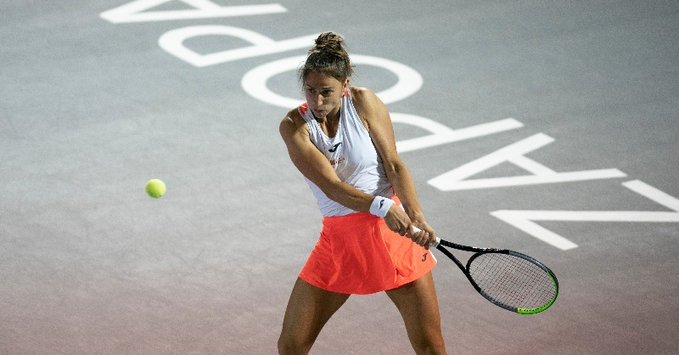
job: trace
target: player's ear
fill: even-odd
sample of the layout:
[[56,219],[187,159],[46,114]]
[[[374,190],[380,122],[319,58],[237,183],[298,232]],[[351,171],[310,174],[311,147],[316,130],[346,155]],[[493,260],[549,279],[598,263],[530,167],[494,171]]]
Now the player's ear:
[[343,93],[346,94],[347,94],[350,86],[350,78],[347,78],[343,84]]

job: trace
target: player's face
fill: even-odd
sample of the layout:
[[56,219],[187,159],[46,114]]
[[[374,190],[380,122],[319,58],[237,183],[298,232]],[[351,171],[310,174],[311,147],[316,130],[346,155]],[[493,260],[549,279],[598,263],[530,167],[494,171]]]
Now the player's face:
[[309,107],[317,119],[322,120],[338,117],[342,97],[348,84],[348,80],[344,83],[331,76],[316,72],[309,72],[305,78],[304,87],[306,100]]

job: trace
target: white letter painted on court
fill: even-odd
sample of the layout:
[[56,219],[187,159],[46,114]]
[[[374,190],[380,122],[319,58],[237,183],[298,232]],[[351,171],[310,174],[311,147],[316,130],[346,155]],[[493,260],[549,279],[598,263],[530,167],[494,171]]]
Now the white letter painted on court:
[[649,199],[674,211],[675,212],[635,211],[569,211],[547,210],[500,210],[490,213],[495,217],[529,234],[534,237],[558,248],[564,250],[576,248],[576,244],[565,238],[539,225],[534,221],[560,221],[583,222],[623,222],[628,223],[632,222],[643,223],[653,222],[660,223],[679,223],[679,199],[669,195],[639,180],[634,180],[621,184],[627,188]]
[[[236,27],[212,25],[204,26],[191,26],[168,31],[161,36],[158,42],[161,48],[182,60],[197,67],[204,67],[238,60],[303,48],[309,47],[313,44],[317,34],[293,38],[287,40],[277,41],[256,32]],[[228,36],[237,37],[253,45],[249,46],[207,54],[200,54],[186,47],[183,42],[188,39],[207,35]]]
[[[248,71],[241,80],[241,84],[245,92],[259,100],[277,106],[285,108],[292,108],[298,106],[304,102],[301,98],[284,97],[270,90],[267,85],[268,80],[275,75],[290,71],[295,71],[306,61],[306,56],[295,56],[274,61],[261,65]],[[414,69],[406,65],[383,58],[356,54],[351,56],[351,63],[359,65],[368,65],[383,68],[392,72],[397,76],[397,82],[392,87],[377,93],[381,100],[388,104],[402,100],[410,96],[419,90],[424,82],[421,75]]]
[[[539,133],[503,148],[432,179],[428,181],[429,184],[443,191],[478,189],[540,184],[569,182],[589,180],[626,177],[626,174],[616,169],[606,169],[564,172],[557,172],[529,158],[523,156],[554,141],[554,139],[544,134]],[[533,175],[465,180],[469,177],[498,165],[504,162],[509,162],[531,173]]]
[[154,11],[145,11],[174,0],[137,0],[125,4],[110,10],[101,13],[100,17],[112,23],[152,22],[156,21],[179,20],[245,16],[270,14],[286,12],[287,10],[282,6],[278,4],[252,5],[238,6],[220,6],[208,0],[178,0],[188,5],[193,9]]
[[509,130],[523,127],[522,123],[512,118],[505,119],[454,130],[440,123],[428,118],[409,114],[399,113],[391,113],[391,118],[394,123],[405,124],[415,126],[430,132],[431,134],[411,139],[401,140],[397,142],[397,148],[400,153],[423,149],[449,143],[457,142],[497,133]]

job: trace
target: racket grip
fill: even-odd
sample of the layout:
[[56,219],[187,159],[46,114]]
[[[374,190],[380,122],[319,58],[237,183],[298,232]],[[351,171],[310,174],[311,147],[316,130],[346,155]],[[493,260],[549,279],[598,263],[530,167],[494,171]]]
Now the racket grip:
[[[421,229],[415,226],[412,226],[411,233],[414,234],[421,232]],[[440,244],[441,240],[439,237],[436,237],[436,241],[429,246],[432,247],[436,247]]]

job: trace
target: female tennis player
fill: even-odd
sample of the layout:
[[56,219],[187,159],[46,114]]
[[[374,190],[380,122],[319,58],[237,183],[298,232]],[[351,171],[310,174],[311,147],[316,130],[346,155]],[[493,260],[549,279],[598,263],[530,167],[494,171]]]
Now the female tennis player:
[[[288,303],[278,344],[279,352],[283,354],[307,354],[324,325],[352,294],[370,294],[385,291],[402,315],[410,342],[417,353],[442,354],[446,351],[441,331],[438,301],[431,271],[437,263],[427,248],[436,238],[436,232],[427,222],[419,202],[411,175],[397,153],[393,127],[386,105],[369,89],[350,86],[352,66],[341,36],[329,31],[318,36],[299,75],[306,97],[306,103],[290,111],[280,124],[280,131],[292,161],[306,179],[317,201],[324,219],[320,239],[295,283]],[[415,226],[423,231],[417,234],[408,232]]]

